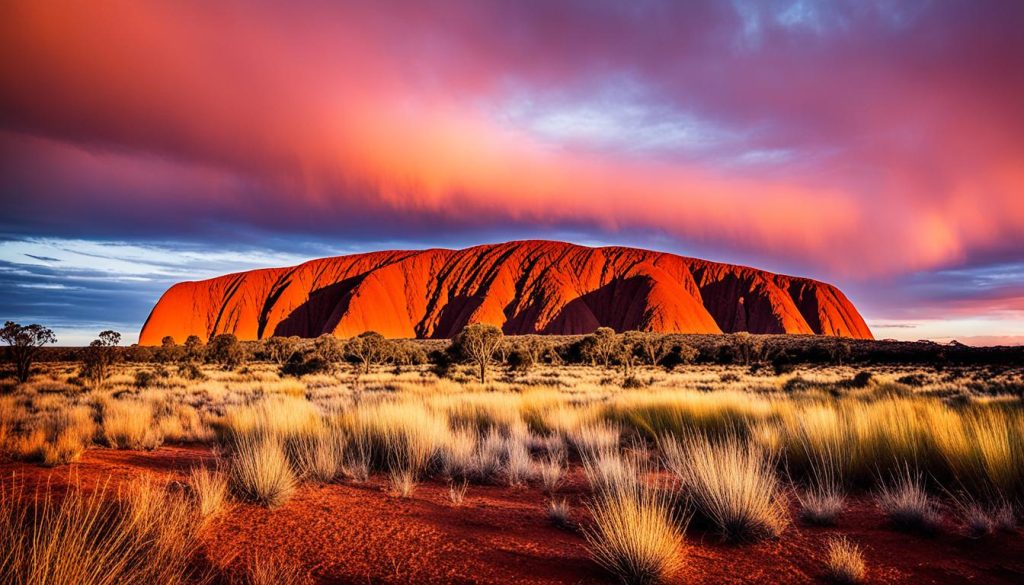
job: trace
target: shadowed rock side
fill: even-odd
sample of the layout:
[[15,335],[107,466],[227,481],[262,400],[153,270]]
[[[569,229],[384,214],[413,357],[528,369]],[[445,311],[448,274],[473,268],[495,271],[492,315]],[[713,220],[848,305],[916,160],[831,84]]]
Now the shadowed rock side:
[[314,260],[295,267],[257,270],[172,286],[154,307],[140,335],[140,344],[156,345],[168,334],[180,343],[193,333],[204,339],[230,332],[247,341],[276,335],[314,337],[327,333],[346,338],[371,329],[393,338],[438,338],[454,336],[469,322],[499,325],[508,334],[583,334],[602,326],[623,330],[694,333],[734,332],[819,334],[871,339],[872,334],[857,311],[839,289],[821,282],[651,251],[619,247],[591,248],[558,242],[522,241],[457,250],[387,251]]

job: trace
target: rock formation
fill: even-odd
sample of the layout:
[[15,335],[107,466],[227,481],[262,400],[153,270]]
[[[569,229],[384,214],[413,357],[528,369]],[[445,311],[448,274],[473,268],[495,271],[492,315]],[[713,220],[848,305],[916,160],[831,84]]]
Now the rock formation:
[[497,324],[508,334],[583,334],[605,325],[614,329],[693,333],[735,332],[817,334],[871,339],[872,334],[851,302],[835,286],[808,279],[779,275],[749,268],[624,247],[590,248],[566,243],[542,241],[521,241],[456,250],[386,251],[313,260],[295,267],[254,270],[201,281],[177,283],[166,291],[152,311],[139,337],[142,345],[156,345],[168,334],[180,343],[194,333],[205,340],[219,333],[232,333],[245,341],[280,336],[314,337],[327,333],[346,338],[371,329],[391,338],[441,338],[454,336],[469,322]]

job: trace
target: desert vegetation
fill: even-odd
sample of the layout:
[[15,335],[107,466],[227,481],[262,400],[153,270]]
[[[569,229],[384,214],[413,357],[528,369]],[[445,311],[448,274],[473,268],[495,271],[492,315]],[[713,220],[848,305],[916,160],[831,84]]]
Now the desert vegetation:
[[[946,533],[972,539],[1014,539],[1024,493],[1024,379],[1012,353],[984,366],[969,360],[897,366],[848,340],[823,340],[820,354],[787,338],[739,335],[710,339],[608,331],[572,338],[504,337],[499,330],[471,328],[455,343],[398,341],[368,334],[350,340],[273,338],[258,344],[220,335],[208,344],[194,338],[181,345],[168,338],[159,348],[120,347],[109,331],[88,349],[36,353],[34,369],[23,383],[17,366],[0,383],[0,436],[6,473],[0,497],[0,521],[4,526],[0,565],[15,583],[104,583],[153,579],[162,582],[254,580],[295,568],[273,556],[251,554],[222,566],[204,566],[204,534],[235,514],[288,514],[289,504],[329,485],[373,486],[398,506],[428,496],[436,484],[445,507],[470,516],[474,495],[499,490],[528,499],[536,492],[537,524],[564,533],[607,578],[632,583],[671,581],[692,575],[690,548],[717,541],[740,555],[758,542],[775,541],[794,531],[827,530],[839,536],[819,551],[816,576],[852,583],[864,579],[867,550],[842,536],[859,514],[874,514],[886,530],[916,540]],[[124,450],[143,453],[173,445],[195,445],[205,453],[169,483],[108,480],[86,487],[69,479],[58,488],[27,488],[23,477],[38,465],[53,470],[78,469],[89,450]]]

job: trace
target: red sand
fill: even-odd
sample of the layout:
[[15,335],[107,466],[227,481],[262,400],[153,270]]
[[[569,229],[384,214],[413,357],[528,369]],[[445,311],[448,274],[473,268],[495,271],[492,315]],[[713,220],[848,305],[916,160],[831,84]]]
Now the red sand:
[[[422,483],[410,500],[389,495],[381,479],[362,484],[349,483],[301,487],[287,504],[275,510],[240,504],[211,523],[202,533],[202,558],[226,579],[253,555],[275,555],[288,562],[300,563],[318,583],[600,583],[613,581],[588,559],[583,538],[576,532],[556,528],[546,519],[545,496],[536,488],[513,489],[496,486],[470,486],[462,507],[449,503],[447,486],[434,481]],[[779,540],[755,544],[730,545],[720,543],[714,535],[688,531],[685,570],[678,581],[690,583],[803,583],[820,581],[825,537],[845,533],[864,547],[872,583],[1024,583],[1024,541],[1019,534],[999,534],[980,540],[967,539],[951,524],[932,537],[901,533],[888,527],[867,497],[854,500],[835,528],[813,528],[794,523]],[[15,472],[29,487],[50,481],[57,488],[74,476],[86,488],[109,479],[113,484],[143,475],[183,480],[191,466],[212,458],[209,449],[198,447],[165,447],[149,453],[97,449],[88,451],[79,463],[55,469],[8,462],[0,463],[0,475],[6,484]],[[577,469],[562,493],[573,503],[575,520],[586,521],[584,480]]]

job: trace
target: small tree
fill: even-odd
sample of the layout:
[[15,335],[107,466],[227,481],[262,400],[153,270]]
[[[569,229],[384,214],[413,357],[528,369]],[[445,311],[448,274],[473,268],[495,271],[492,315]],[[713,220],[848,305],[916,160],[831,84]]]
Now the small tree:
[[289,337],[273,336],[264,343],[266,353],[270,360],[280,365],[286,364],[298,348],[298,344],[295,338]]
[[480,382],[484,383],[486,379],[487,367],[504,339],[504,335],[500,328],[492,325],[478,323],[465,326],[456,339],[456,343],[463,354],[478,365]]
[[246,351],[235,335],[231,334],[219,334],[213,338],[210,342],[206,352],[208,360],[222,365],[229,370],[236,368],[245,362],[246,358]]
[[661,360],[665,358],[672,349],[669,336],[653,332],[645,332],[639,334],[636,339],[637,347],[640,353],[644,358],[646,363],[655,367]]
[[622,365],[624,370],[624,374],[627,378],[632,375],[632,371],[637,362],[645,340],[645,334],[638,331],[627,331],[622,334],[615,348],[615,354],[618,360]]
[[734,353],[734,359],[745,365],[749,365],[752,363],[761,363],[764,359],[764,346],[763,341],[747,332],[744,331],[735,333],[730,336]]
[[837,339],[826,346],[832,362],[836,365],[843,365],[850,357],[852,353],[849,342],[841,339]]
[[337,338],[330,334],[322,334],[314,341],[313,350],[314,356],[332,368],[344,358],[344,348],[342,343]]
[[40,350],[44,345],[55,343],[57,339],[53,331],[39,324],[32,324],[24,326],[8,320],[0,332],[0,338],[9,345],[7,355],[15,365],[17,380],[22,383],[26,382],[29,378],[32,365],[38,355]]
[[206,350],[205,345],[201,338],[196,335],[190,335],[183,344],[184,352],[182,359],[190,363],[196,363],[205,361],[205,354]]
[[600,362],[604,367],[608,367],[613,357],[619,349],[619,342],[616,337],[615,332],[612,328],[606,327],[599,327],[591,334],[585,337],[582,342],[582,351],[584,359],[588,359],[593,363]]
[[111,330],[105,330],[99,334],[98,338],[91,342],[85,353],[83,358],[82,377],[89,381],[95,388],[101,387],[112,374],[113,366],[121,357],[118,348],[121,338],[121,334]]
[[346,346],[346,352],[360,362],[362,373],[369,373],[371,366],[382,363],[389,356],[391,348],[387,339],[382,335],[374,331],[367,331],[349,340]]
[[159,349],[156,353],[157,360],[164,363],[168,363],[180,361],[184,353],[184,349],[176,344],[175,339],[171,336],[164,336],[161,341],[161,345]]
[[659,363],[669,372],[677,366],[693,363],[700,354],[699,350],[684,342],[679,340],[666,343],[669,349],[665,356],[662,357]]

